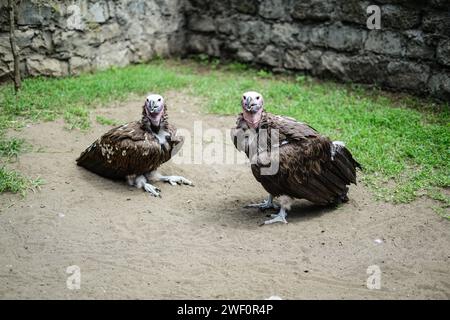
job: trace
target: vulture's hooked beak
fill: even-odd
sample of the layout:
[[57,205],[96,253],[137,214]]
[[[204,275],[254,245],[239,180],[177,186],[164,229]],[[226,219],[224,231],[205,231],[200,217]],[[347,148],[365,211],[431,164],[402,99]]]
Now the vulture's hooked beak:
[[255,103],[253,103],[253,99],[251,97],[247,97],[245,105],[245,110],[249,112],[255,111],[254,108],[257,104]]
[[155,112],[157,108],[155,101],[151,101],[153,100],[149,101],[148,105],[148,109],[150,114],[155,113]]
[[145,112],[147,117],[154,126],[159,126],[160,122],[161,119],[164,112],[164,106],[159,105],[154,101],[150,100],[145,108]]

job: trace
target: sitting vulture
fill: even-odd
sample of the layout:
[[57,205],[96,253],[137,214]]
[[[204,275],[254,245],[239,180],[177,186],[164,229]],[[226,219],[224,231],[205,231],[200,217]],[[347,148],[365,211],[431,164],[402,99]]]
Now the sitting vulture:
[[[241,101],[243,112],[238,116],[236,128],[232,128],[231,135],[234,144],[237,149],[245,152],[250,161],[252,173],[270,195],[263,203],[253,204],[245,207],[256,207],[262,210],[270,208],[279,208],[273,202],[273,198],[280,196],[281,209],[277,215],[271,215],[272,219],[265,221],[264,224],[279,222],[287,223],[286,216],[291,204],[292,198],[305,199],[320,205],[330,205],[348,201],[348,184],[356,184],[356,168],[362,168],[342,142],[338,141],[333,142],[305,123],[298,122],[292,118],[270,114],[262,109],[264,102],[261,94],[251,91],[244,94]],[[271,171],[272,167],[277,169]]]
[[143,109],[141,120],[128,123],[111,129],[88,147],[79,157],[76,161],[78,165],[104,177],[112,179],[126,179],[129,184],[138,188],[142,188],[154,196],[160,196],[160,190],[149,182],[156,180],[168,182],[173,185],[180,184],[192,185],[192,182],[180,176],[164,176],[156,172],[157,168],[178,152],[184,141],[183,137],[176,136],[176,128],[168,123],[167,107],[162,96],[155,94],[150,94],[146,99]]

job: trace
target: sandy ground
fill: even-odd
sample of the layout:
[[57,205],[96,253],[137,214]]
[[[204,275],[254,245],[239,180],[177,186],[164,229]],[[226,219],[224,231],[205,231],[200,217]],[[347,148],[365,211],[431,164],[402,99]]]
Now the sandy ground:
[[[369,191],[360,185],[351,187],[349,203],[337,209],[324,209],[299,200],[288,217],[289,224],[258,227],[265,215],[257,210],[242,208],[246,204],[262,200],[267,195],[254,179],[247,165],[165,164],[160,168],[164,174],[180,174],[194,181],[195,187],[158,184],[162,191],[162,198],[155,198],[124,183],[109,181],[76,166],[74,161],[80,152],[109,128],[95,123],[90,132],[67,131],[62,120],[32,125],[13,135],[24,136],[33,146],[33,151],[22,155],[14,167],[31,176],[41,176],[46,182],[41,191],[22,197],[9,194],[0,194],[0,298],[88,299],[223,298],[263,299],[276,294],[285,299],[396,299],[403,298],[450,299],[450,223],[437,215],[430,208],[434,202],[422,199],[408,205],[393,205],[374,201]],[[203,120],[203,128],[216,127],[224,130],[233,126],[235,118],[201,114],[198,108],[192,108],[192,96],[170,92],[166,94],[172,122],[178,127],[192,130],[194,121]],[[142,101],[137,100],[93,111],[94,115],[102,115],[125,122],[139,118]],[[66,267],[77,264],[81,271],[81,290],[68,290]],[[369,290],[366,285],[368,267],[374,265],[381,269],[381,290]]]

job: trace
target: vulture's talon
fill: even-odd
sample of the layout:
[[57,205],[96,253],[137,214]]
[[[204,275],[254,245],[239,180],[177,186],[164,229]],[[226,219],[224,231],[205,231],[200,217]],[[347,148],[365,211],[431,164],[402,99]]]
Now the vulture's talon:
[[176,185],[178,184],[182,185],[183,184],[188,185],[192,185],[192,182],[189,180],[181,176],[161,176],[160,180],[161,179],[163,181],[168,182],[172,185]]
[[268,209],[279,209],[280,207],[274,203],[273,202],[273,198],[270,194],[268,198],[261,203],[251,204],[244,206],[244,208],[257,208],[262,211],[264,211]]
[[152,195],[153,196],[157,197],[161,197],[161,193],[160,195],[161,190],[158,188],[148,183],[147,182],[144,186],[145,191],[146,191]]
[[285,224],[289,223],[286,221],[287,214],[284,208],[281,208],[278,214],[271,214],[270,216],[272,219],[264,221],[261,225],[265,225],[272,224],[277,222],[281,222]]

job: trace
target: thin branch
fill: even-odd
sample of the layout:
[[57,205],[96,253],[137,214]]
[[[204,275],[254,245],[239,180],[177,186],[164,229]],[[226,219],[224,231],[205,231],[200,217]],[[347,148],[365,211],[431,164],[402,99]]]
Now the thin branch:
[[18,49],[16,42],[15,33],[15,19],[14,15],[15,9],[15,4],[14,0],[8,0],[10,15],[9,14],[10,26],[10,42],[14,63],[14,86],[16,94],[20,89],[21,87],[20,66],[19,64],[20,60]]

